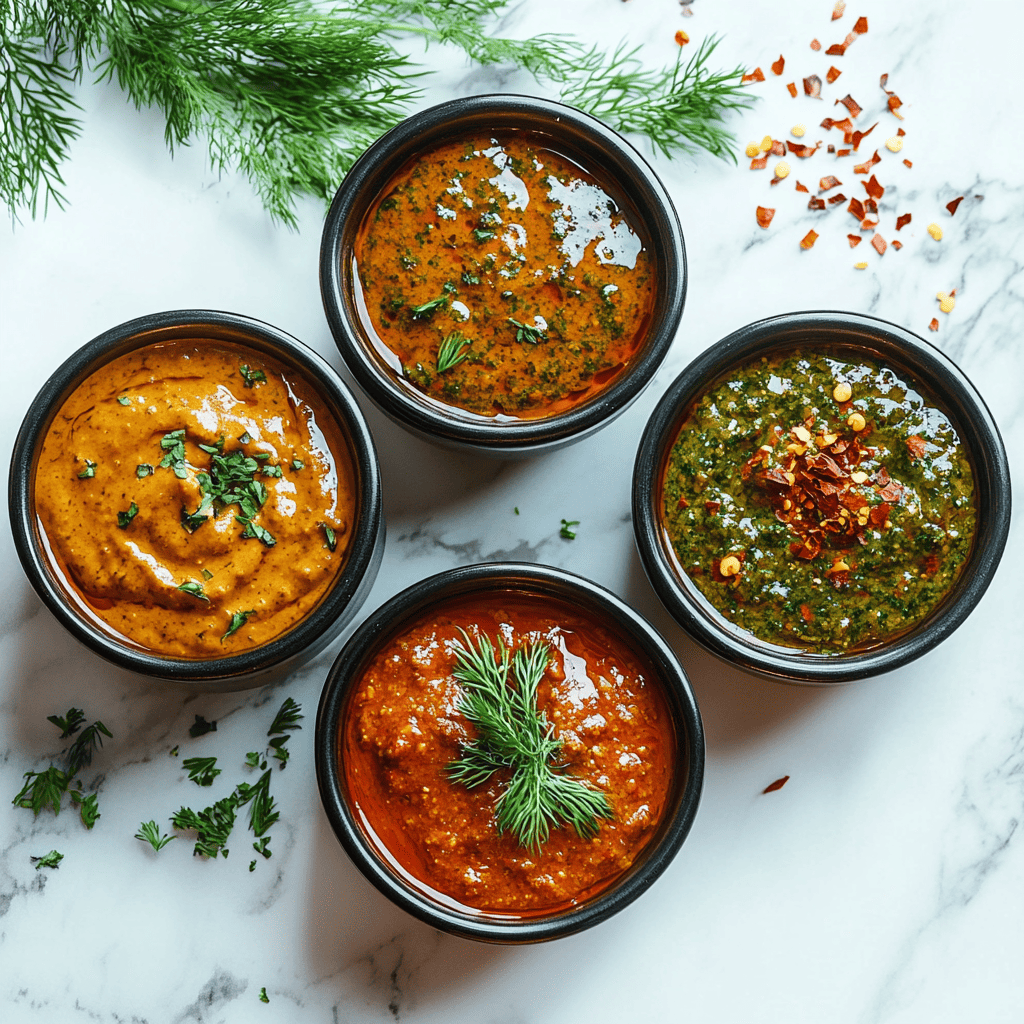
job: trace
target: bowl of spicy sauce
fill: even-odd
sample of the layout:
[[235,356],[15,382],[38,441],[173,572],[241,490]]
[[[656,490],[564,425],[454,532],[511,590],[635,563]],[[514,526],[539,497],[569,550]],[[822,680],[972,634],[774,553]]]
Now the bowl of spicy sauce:
[[702,787],[704,748],[700,717],[688,681],[673,653],[650,626],[612,594],[581,578],[544,566],[494,563],[451,570],[416,584],[384,605],[355,633],[331,670],[321,698],[316,731],[316,766],[322,801],[338,839],[368,880],[395,903],[437,928],[486,942],[521,943],[559,938],[597,924],[633,901],[664,871],[690,830]]
[[784,681],[820,684],[842,682],[890,671],[926,653],[959,626],[980,600],[996,570],[1008,533],[1011,494],[1007,459],[996,425],[978,392],[950,359],[911,332],[874,318],[842,312],[804,312],[770,318],[740,329],[694,360],[670,386],[653,415],[638,451],[634,472],[633,507],[636,542],[648,577],[671,614],[707,649],[758,674]]
[[397,423],[441,445],[513,456],[551,449],[580,440],[622,412],[647,387],[675,335],[683,309],[687,275],[682,233],[669,196],[652,170],[633,148],[601,122],[567,106],[525,96],[480,96],[443,104],[409,118],[372,145],[348,173],[328,213],[321,249],[321,288],[327,318],[342,356],[369,397]]

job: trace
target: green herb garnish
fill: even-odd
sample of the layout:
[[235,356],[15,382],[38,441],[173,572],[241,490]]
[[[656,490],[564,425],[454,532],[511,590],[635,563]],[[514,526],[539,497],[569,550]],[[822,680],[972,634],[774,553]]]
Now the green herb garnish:
[[67,712],[65,716],[52,715],[47,716],[47,720],[61,730],[61,739],[68,738],[78,731],[85,720],[84,712],[79,709],[72,707]]
[[[176,757],[179,753],[179,745],[175,745],[169,752],[169,756]],[[198,715],[197,718],[198,720]]]
[[562,745],[545,713],[537,708],[536,691],[551,656],[546,644],[530,644],[517,651],[513,659],[500,639],[496,651],[489,637],[482,634],[474,641],[462,630],[466,646],[457,648],[454,675],[465,687],[458,710],[475,726],[477,738],[463,745],[460,757],[448,767],[449,777],[471,789],[489,781],[497,770],[508,772],[508,780],[494,810],[499,832],[511,832],[522,846],[536,850],[548,839],[550,828],[570,824],[582,838],[592,838],[599,833],[598,819],[612,819],[612,811],[605,794],[566,772],[558,760]]
[[301,705],[289,696],[283,703],[276,715],[267,733],[268,736],[284,733],[290,730],[300,730],[299,721],[305,717],[301,712]]
[[117,523],[119,528],[123,529],[127,529],[130,524],[137,515],[139,511],[137,504],[133,500],[127,511],[119,511],[117,514]]
[[477,242],[481,243],[493,239],[495,236],[495,231],[477,228],[472,231],[473,235]]
[[468,349],[471,342],[458,331],[454,331],[442,340],[439,346],[436,364],[438,374],[445,373],[464,360],[468,354]]
[[144,463],[136,466],[136,475],[138,479],[142,479],[151,475],[154,471],[152,465]]
[[545,329],[534,325],[529,325],[518,321],[513,318],[509,317],[508,322],[517,328],[516,335],[516,341],[525,343],[536,344],[545,338]]
[[270,859],[272,856],[272,852],[269,847],[270,839],[272,837],[264,835],[258,841],[253,843],[253,849],[260,854],[266,859]]
[[190,580],[177,585],[177,589],[201,600],[208,603],[209,599],[205,594],[202,584]]
[[249,610],[245,611],[239,611],[232,613],[232,617],[227,631],[221,638],[222,642],[241,628],[245,623],[249,617],[256,614],[254,610]]
[[131,400],[128,395],[118,396],[117,400],[120,405],[125,406],[130,405]]
[[482,282],[480,278],[465,271],[461,275],[462,282],[467,285],[478,285]]
[[579,525],[581,521],[568,521],[562,518],[561,522],[560,535],[562,538],[571,540],[576,538],[576,532],[571,528]]
[[103,737],[112,738],[112,734],[102,722],[97,720],[82,731],[68,750],[67,759],[69,781],[84,767],[91,765],[93,756],[97,748],[103,748]]
[[43,808],[49,806],[55,815],[59,815],[64,794],[68,788],[70,778],[66,772],[52,764],[42,772],[25,772],[23,776],[26,781],[22,788],[12,801],[13,805],[33,810],[36,817]]
[[35,865],[36,870],[43,868],[48,868],[57,869],[60,863],[63,859],[64,855],[56,850],[51,850],[50,852],[40,857],[32,856],[30,858]]
[[87,829],[91,830],[101,815],[98,808],[98,796],[95,792],[87,796],[79,790],[71,789],[69,795],[72,803],[78,806],[81,820]]
[[[261,987],[260,991],[259,996],[260,1001],[264,1003],[269,1003],[269,998],[266,991],[266,987]],[[252,863],[255,864],[255,862]]]
[[259,369],[253,370],[246,364],[242,364],[239,368],[244,384],[245,388],[251,388],[258,383],[266,383],[267,379],[265,372]]
[[[253,751],[246,754],[246,767],[259,768],[261,767],[262,755],[258,752]],[[266,763],[264,761],[261,768],[266,769]]]
[[141,823],[139,830],[134,837],[139,840],[150,843],[154,850],[159,852],[166,845],[177,837],[172,835],[161,835],[160,830],[154,819],[149,821]]
[[336,550],[337,540],[335,531],[330,525],[324,522],[320,522],[318,525],[323,529],[326,540],[325,546],[332,552]]
[[208,722],[204,717],[196,714],[194,723],[188,730],[190,737],[197,738],[210,732],[217,731],[217,721]]
[[432,316],[436,310],[448,301],[448,295],[446,292],[436,298],[417,306],[410,307],[411,315],[413,319],[426,319]]
[[160,441],[160,447],[165,453],[158,465],[162,468],[170,468],[179,479],[186,479],[188,475],[184,442],[186,433],[183,427],[164,435]]
[[264,476],[274,478],[281,478],[283,475],[283,471],[280,465],[269,465],[263,467],[262,472]]
[[236,789],[235,796],[238,806],[250,805],[250,816],[249,825],[255,836],[260,837],[274,824],[279,820],[280,814],[276,811],[274,798],[269,794],[269,785],[272,769],[267,769],[254,786],[241,782]]
[[294,471],[299,471],[303,469],[305,464],[302,460],[296,457],[292,459],[291,466]]
[[89,459],[85,459],[86,465],[77,475],[78,479],[89,479],[95,477],[95,471],[97,464]]
[[184,806],[172,815],[171,822],[175,829],[196,831],[196,840],[193,855],[214,858],[219,854],[227,858],[229,852],[226,843],[235,823],[237,804],[237,798],[233,795],[221,800],[198,812]]
[[237,438],[240,444],[245,445],[251,443],[253,439],[249,433],[246,431]]
[[183,759],[181,763],[183,768],[188,771],[190,780],[203,787],[208,787],[212,784],[217,775],[221,774],[221,770],[215,767],[216,763],[216,757],[194,757]]

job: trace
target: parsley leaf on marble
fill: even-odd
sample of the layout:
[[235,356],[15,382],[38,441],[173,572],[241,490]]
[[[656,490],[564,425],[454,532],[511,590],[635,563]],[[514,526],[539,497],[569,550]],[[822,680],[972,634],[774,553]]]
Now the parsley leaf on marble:
[[577,533],[571,528],[579,525],[581,521],[568,521],[562,518],[561,523],[560,536],[565,539],[574,540]]
[[153,849],[159,852],[166,845],[177,837],[173,835],[161,835],[160,829],[154,819],[140,824],[139,832],[135,834],[134,838],[145,842],[149,842]]
[[221,774],[221,770],[215,767],[216,763],[216,757],[193,757],[183,759],[181,763],[183,768],[188,771],[190,780],[203,787],[211,786],[216,776]]
[[79,809],[80,817],[83,824],[88,830],[92,829],[101,814],[98,808],[98,797],[96,793],[85,795],[78,789],[70,789],[69,794],[71,800]]
[[48,868],[57,869],[60,863],[63,859],[64,855],[56,850],[52,850],[48,853],[40,857],[30,856],[31,861],[35,863],[36,870],[43,868]]

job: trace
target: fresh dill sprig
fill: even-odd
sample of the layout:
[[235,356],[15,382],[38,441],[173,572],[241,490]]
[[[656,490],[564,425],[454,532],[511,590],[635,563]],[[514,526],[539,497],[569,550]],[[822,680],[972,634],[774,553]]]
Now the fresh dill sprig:
[[82,731],[69,749],[67,755],[68,777],[70,781],[83,767],[90,766],[95,750],[102,747],[103,743],[102,737],[112,738],[112,734],[102,722],[97,720]]
[[25,784],[12,801],[13,805],[33,810],[35,817],[48,805],[55,815],[59,815],[64,794],[67,790],[70,780],[64,771],[51,764],[44,772],[24,772]]
[[160,829],[154,819],[149,821],[141,823],[139,831],[135,834],[134,838],[150,843],[154,850],[158,852],[166,845],[177,837],[173,835],[161,835]]
[[79,709],[72,707],[67,712],[65,716],[52,715],[47,716],[47,720],[62,730],[60,738],[63,739],[70,737],[81,728],[81,724],[85,721],[85,717],[84,712]]
[[297,723],[305,717],[301,712],[301,706],[292,698],[288,696],[278,711],[267,733],[268,737],[291,730],[300,730],[301,726]]
[[215,767],[216,763],[216,757],[194,757],[182,759],[182,767],[188,771],[190,781],[194,781],[198,785],[202,787],[211,786],[217,775],[221,774],[221,770]]
[[198,812],[184,806],[172,815],[171,822],[175,829],[196,831],[196,840],[193,855],[214,858],[219,854],[226,858],[229,852],[226,843],[234,826],[238,801],[233,793]]
[[81,783],[77,782],[79,789],[69,789],[69,796],[73,804],[78,807],[82,823],[90,831],[93,827],[101,814],[98,808],[98,795],[93,793],[86,796],[81,791]]
[[467,357],[470,341],[461,332],[455,331],[445,337],[439,345],[436,363],[437,372],[441,374],[446,372],[463,361]]
[[238,806],[250,805],[249,814],[249,825],[255,836],[260,837],[274,824],[278,821],[280,816],[275,807],[275,802],[269,791],[269,785],[272,769],[268,769],[253,786],[240,782],[234,794]]
[[89,74],[116,83],[136,107],[158,106],[165,118],[165,139],[171,151],[204,139],[214,172],[242,171],[274,218],[296,226],[295,197],[305,193],[328,201],[352,163],[369,144],[404,117],[422,94],[415,81],[425,70],[396,49],[393,39],[411,36],[459,48],[477,65],[521,68],[569,102],[608,121],[620,131],[647,134],[655,148],[669,154],[701,147],[719,156],[733,157],[726,115],[754,102],[740,84],[742,69],[717,73],[707,67],[717,40],[706,39],[684,63],[681,50],[673,67],[652,70],[641,63],[640,50],[621,45],[609,54],[564,35],[546,34],[523,40],[493,37],[488,30],[507,7],[507,0],[342,0],[325,8],[311,0],[241,0],[215,3],[208,0],[67,0],[49,5],[16,0],[0,21],[0,196],[11,211],[65,204],[61,167],[82,128],[72,90]]
[[545,714],[537,708],[537,688],[551,657],[548,646],[538,643],[518,649],[513,658],[500,639],[496,650],[489,637],[481,633],[475,644],[463,630],[465,645],[457,650],[454,675],[465,687],[458,710],[475,726],[477,737],[464,745],[460,756],[448,769],[451,778],[471,789],[486,783],[499,768],[509,771],[509,780],[496,805],[495,816],[499,832],[511,832],[522,846],[535,850],[548,840],[550,829],[569,824],[583,837],[597,836],[599,820],[613,817],[606,795],[568,772],[557,762],[562,746]]
[[508,322],[516,328],[516,340],[521,343],[525,342],[536,345],[540,341],[545,339],[545,329],[535,325],[526,324],[509,317]]

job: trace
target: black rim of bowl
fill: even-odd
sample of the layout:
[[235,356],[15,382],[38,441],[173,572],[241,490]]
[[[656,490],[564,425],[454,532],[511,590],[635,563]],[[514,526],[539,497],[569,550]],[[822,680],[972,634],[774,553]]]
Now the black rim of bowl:
[[[383,551],[380,480],[374,442],[351,392],[325,360],[296,339],[273,326],[243,315],[211,310],[174,310],[147,315],[121,324],[101,334],[71,355],[48,379],[28,409],[14,446],[9,482],[9,509],[16,550],[31,584],[62,625],[93,651],[125,669],[186,683],[231,680],[275,668],[296,657],[318,651],[339,632],[338,620],[347,621],[355,614],[372,585]],[[152,654],[122,643],[73,611],[43,549],[34,513],[33,482],[38,452],[52,420],[66,399],[85,378],[104,364],[137,348],[167,340],[198,338],[237,343],[294,366],[303,373],[336,420],[349,449],[358,491],[356,520],[345,565],[336,583],[304,620],[281,636],[253,649],[217,659],[179,659]]]
[[[465,98],[443,103],[411,116],[373,143],[348,172],[333,201],[325,223],[320,254],[320,281],[325,313],[338,348],[358,383],[383,411],[417,433],[445,443],[512,452],[581,439],[624,410],[647,387],[674,339],[683,311],[687,279],[685,249],[678,217],[666,189],[640,154],[608,126],[575,108],[531,96],[495,94]],[[610,386],[574,410],[546,418],[491,423],[428,400],[397,379],[369,351],[355,299],[350,245],[366,214],[390,179],[417,153],[453,137],[523,129],[550,139],[550,147],[594,170],[606,172],[637,213],[650,242],[659,286],[648,335],[637,358]]]
[[[448,570],[419,582],[389,600],[360,625],[340,654],[327,677],[318,708],[315,741],[316,774],[324,809],[338,840],[366,878],[386,897],[424,922],[463,937],[497,943],[539,942],[574,934],[607,919],[637,898],[662,874],[686,838],[696,814],[703,783],[705,748],[701,717],[689,681],[673,650],[646,620],[612,593],[588,580],[553,567],[518,563],[486,563]],[[371,847],[345,802],[339,736],[349,698],[367,662],[395,632],[442,600],[509,589],[568,600],[607,619],[650,662],[662,681],[665,698],[673,713],[679,747],[675,803],[666,809],[660,830],[630,870],[612,887],[575,909],[549,916],[511,920],[459,912],[435,902],[391,871]]]
[[[977,390],[959,368],[938,349],[911,332],[880,319],[841,311],[807,311],[772,317],[745,326],[702,353],[672,382],[647,424],[634,466],[633,517],[637,548],[651,584],[671,614],[698,642],[720,657],[770,679],[818,685],[845,682],[890,671],[918,658],[946,638],[964,621],[987,589],[1001,557],[1010,524],[1011,497],[1008,463],[996,423]],[[657,506],[666,454],[693,402],[727,371],[758,356],[796,347],[828,352],[856,349],[891,366],[933,399],[948,413],[969,453],[975,474],[978,525],[969,560],[954,587],[931,615],[902,636],[863,653],[828,656],[795,651],[761,641],[729,622],[708,602],[677,563],[661,525]]]

